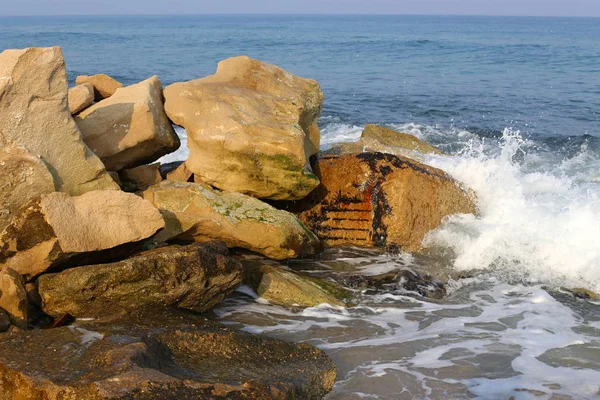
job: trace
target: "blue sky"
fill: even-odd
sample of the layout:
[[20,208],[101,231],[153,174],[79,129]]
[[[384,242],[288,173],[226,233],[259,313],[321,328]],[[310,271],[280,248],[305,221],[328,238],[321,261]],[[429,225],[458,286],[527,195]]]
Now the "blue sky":
[[245,0],[111,0],[0,0],[0,15],[29,15],[134,14],[226,14],[230,13],[241,14],[278,14],[282,13],[323,14],[341,13],[364,14],[432,14],[483,15],[528,15],[551,16],[600,16],[600,0],[261,0],[257,1]]

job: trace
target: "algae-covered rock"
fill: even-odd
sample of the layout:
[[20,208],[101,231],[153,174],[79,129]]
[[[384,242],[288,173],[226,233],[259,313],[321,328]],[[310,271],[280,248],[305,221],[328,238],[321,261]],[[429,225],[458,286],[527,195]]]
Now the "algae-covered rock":
[[162,211],[167,227],[154,238],[158,241],[165,241],[174,238],[191,241],[223,240],[230,247],[239,247],[253,251],[274,259],[293,258],[304,255],[312,255],[320,251],[320,242],[292,213],[279,210],[257,199],[238,193],[220,192],[200,184],[170,181],[166,181],[151,187],[142,193],[142,197]]
[[38,280],[38,290],[42,300],[42,307],[45,312],[54,316],[68,313],[76,317],[98,317],[128,311],[133,311],[144,306],[175,306],[197,312],[205,312],[212,308],[241,283],[242,275],[241,265],[236,261],[228,257],[228,250],[223,242],[211,242],[186,246],[171,246],[149,251],[125,260],[108,264],[92,265],[68,269],[60,273],[43,275]]
[[172,121],[186,129],[190,151],[186,166],[203,181],[222,190],[243,193],[259,198],[279,200],[291,200],[303,198],[318,185],[319,181],[310,169],[309,157],[317,153],[319,149],[320,135],[317,122],[323,104],[323,94],[317,82],[295,76],[279,67],[245,57],[235,57],[220,62],[216,74],[188,82],[175,83],[165,88],[165,110]]
[[158,400],[166,399],[297,400],[319,400],[332,389],[336,376],[335,366],[328,356],[317,348],[303,344],[297,344],[236,331],[200,317],[180,312],[162,309],[140,310],[126,319],[106,322],[78,322],[70,327],[5,334],[0,342],[0,392],[6,399],[83,400]]
[[361,139],[368,138],[376,140],[384,145],[392,147],[401,148],[412,150],[425,154],[444,154],[442,151],[419,139],[412,135],[390,129],[385,127],[372,124],[365,125],[365,127],[361,135]]

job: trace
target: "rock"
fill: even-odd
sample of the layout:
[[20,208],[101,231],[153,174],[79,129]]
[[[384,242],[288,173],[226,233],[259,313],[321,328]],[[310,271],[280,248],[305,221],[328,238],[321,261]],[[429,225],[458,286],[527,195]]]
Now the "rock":
[[289,210],[297,212],[301,221],[321,238],[327,246],[335,247],[340,246],[381,247],[390,250],[418,251],[426,234],[440,225],[445,216],[458,213],[476,213],[474,195],[443,171],[406,158],[382,153],[363,153],[336,157],[327,156],[316,160],[313,166],[323,184],[306,199],[287,206]]
[[11,325],[10,317],[8,313],[4,310],[0,308],[0,333],[2,333],[7,332]]
[[119,82],[113,78],[105,74],[98,74],[90,76],[81,75],[76,78],[76,84],[80,85],[88,83],[92,85],[94,89],[94,99],[98,102],[104,99],[111,97],[118,89],[123,87],[123,84]]
[[184,162],[180,165],[174,170],[166,174],[168,180],[183,182],[190,182],[194,180],[194,176],[193,172],[189,170]]
[[119,189],[109,176],[99,158],[94,155],[81,139],[81,135],[71,116],[67,103],[68,86],[64,60],[59,46],[51,48],[30,48],[22,50],[5,50],[0,55],[0,148],[9,144],[23,147],[33,155],[39,158],[45,163],[53,177],[56,190],[75,195],[98,189]]
[[107,169],[111,171],[116,171],[126,168],[131,168],[155,161],[161,157],[178,149],[180,145],[179,139],[172,127],[163,109],[161,83],[158,77],[154,76],[144,81],[118,90],[111,97],[93,105],[77,115],[75,119],[81,131],[85,142],[104,163]]
[[9,316],[11,324],[21,329],[28,330],[28,308],[27,293],[25,289],[25,283],[20,274],[9,268],[0,269],[0,308],[7,312]]
[[155,163],[153,164],[140,166],[130,169],[124,169],[119,172],[119,176],[122,186],[127,185],[131,190],[126,191],[131,191],[144,190],[153,185],[160,183],[162,179],[160,172],[160,163]]
[[440,155],[444,153],[438,149],[419,139],[412,135],[400,132],[380,126],[372,124],[369,124],[365,126],[360,139],[369,138],[376,140],[386,146],[401,148],[412,150],[425,154],[436,154]]
[[322,107],[323,95],[317,81],[297,77],[278,67],[245,57],[235,57],[220,62],[214,75],[192,81],[172,84],[165,89],[165,110],[172,121],[186,129],[190,153],[186,166],[208,184],[223,190],[247,194],[259,198],[281,200],[302,199],[320,183],[310,169],[308,158],[318,152],[320,137],[317,121]]
[[31,199],[53,192],[55,189],[54,181],[52,176],[44,162],[30,153],[24,148],[11,145],[0,147],[0,231],[2,231],[10,222],[15,214],[22,205],[28,203]]
[[351,287],[355,287],[375,293],[395,293],[402,294],[407,291],[415,293],[423,297],[435,299],[443,299],[447,293],[445,284],[441,281],[428,274],[424,274],[418,273],[412,270],[405,269],[398,271],[393,271],[383,274],[367,276],[363,275],[352,275],[347,278],[345,284]]
[[69,108],[72,114],[76,114],[93,104],[94,100],[94,86],[90,83],[83,83],[85,84],[78,85],[68,90],[68,102]]
[[239,286],[242,278],[242,269],[240,263],[228,257],[227,247],[221,241],[220,242],[196,243],[185,247],[175,246],[159,248],[119,262],[107,264],[85,266],[69,269],[57,274],[45,274],[38,279],[38,288],[43,304],[42,309],[50,315],[55,316],[67,313],[77,317],[100,317],[118,313],[122,311],[133,311],[146,306],[174,306],[200,313],[208,311]]
[[315,278],[297,274],[293,272],[272,266],[266,265],[261,265],[249,267],[245,265],[246,281],[252,289],[254,289],[259,296],[273,304],[286,306],[312,307],[323,303],[327,303],[336,306],[346,306],[342,300],[350,297],[350,294],[333,282],[328,282]]
[[154,238],[158,241],[166,241],[175,237],[181,240],[197,241],[222,240],[230,247],[239,247],[253,251],[274,259],[294,258],[303,255],[312,255],[321,250],[319,241],[293,214],[279,210],[254,198],[239,193],[219,192],[198,184],[169,181],[165,181],[142,192],[142,196],[162,211],[168,226]]
[[335,365],[324,352],[307,344],[294,344],[234,330],[198,316],[170,310],[139,310],[128,319],[105,322],[79,322],[68,327],[46,330],[34,330],[21,333],[5,334],[0,342],[0,392],[8,399],[78,400],[223,399],[260,399],[269,400],[298,399],[319,400],[332,389],[336,376]]
[[165,223],[159,211],[151,204],[135,195],[117,191],[93,191],[77,197],[71,197],[63,193],[51,193],[31,202],[23,207],[0,236],[0,268],[4,266],[12,268],[29,280],[75,256],[107,249],[113,249],[120,245],[140,241],[149,237],[164,227]]

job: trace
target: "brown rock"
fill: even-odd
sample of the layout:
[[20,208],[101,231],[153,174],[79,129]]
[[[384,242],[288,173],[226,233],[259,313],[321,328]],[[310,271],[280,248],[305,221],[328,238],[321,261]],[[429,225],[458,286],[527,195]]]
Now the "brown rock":
[[283,400],[287,399],[318,400],[331,390],[336,377],[335,365],[323,351],[305,344],[295,344],[237,331],[188,313],[158,309],[138,311],[125,320],[118,320],[111,323],[79,322],[68,327],[46,330],[35,330],[22,333],[5,334],[0,342],[0,391],[6,399],[83,400],[140,400],[179,399]]
[[28,203],[31,199],[53,192],[55,189],[53,177],[44,163],[39,158],[34,156],[24,148],[11,145],[0,147],[0,232],[11,222],[13,216],[23,204]]
[[118,90],[109,98],[93,105],[77,115],[75,119],[82,133],[84,141],[102,160],[108,170],[116,171],[126,168],[131,168],[155,161],[164,155],[174,151],[180,146],[180,141],[163,110],[162,97],[162,87],[159,78],[154,76],[144,81]]
[[197,184],[171,181],[165,181],[158,185],[151,187],[142,194],[143,198],[149,201],[162,211],[166,221],[166,228],[154,237],[156,241],[165,241],[174,238],[193,241],[223,240],[229,247],[239,247],[253,251],[274,259],[283,259],[315,254],[320,250],[319,240],[291,213],[279,210],[254,198],[239,193],[219,192],[208,187]]
[[38,290],[42,299],[43,310],[50,315],[55,316],[67,313],[77,317],[97,317],[108,316],[125,311],[135,311],[141,307],[171,305],[201,313],[209,310],[241,284],[242,270],[240,263],[228,257],[227,247],[221,242],[198,243],[183,247],[177,246],[159,248],[119,262],[73,268],[57,274],[45,274],[38,279]]
[[192,81],[172,84],[165,89],[165,109],[170,119],[186,129],[190,156],[186,162],[187,168],[208,184],[223,190],[247,194],[259,198],[282,200],[287,199],[291,200],[303,198],[319,184],[318,180],[310,169],[308,158],[318,152],[320,137],[317,121],[321,111],[323,95],[316,81],[297,77],[275,66],[245,57],[235,57],[220,62],[214,75]]
[[403,148],[409,150],[413,150],[425,154],[443,154],[445,153],[412,135],[411,135],[373,124],[367,124],[362,133],[361,138],[369,138],[374,139],[386,146],[399,148]]
[[59,46],[50,48],[30,48],[23,50],[5,50],[0,55],[0,147],[11,144],[23,147],[46,164],[53,177],[56,190],[76,195],[92,190],[105,189],[118,189],[106,171],[102,163],[81,140],[81,135],[71,116],[67,103],[67,78],[63,56]]
[[183,182],[190,182],[194,180],[194,176],[193,172],[189,170],[184,162],[178,167],[174,170],[170,172],[166,175],[168,180]]
[[440,225],[444,216],[459,213],[476,213],[474,195],[443,171],[406,158],[382,153],[362,153],[337,157],[331,156],[316,160],[314,167],[321,179],[322,185],[307,198],[290,207],[299,213],[299,218],[324,241],[327,246],[348,246],[379,247],[409,251],[418,251],[425,234]]
[[122,185],[127,185],[131,186],[131,191],[144,190],[153,185],[160,183],[162,179],[160,172],[160,163],[153,163],[155,164],[145,165],[130,169],[120,170],[119,175]]
[[68,90],[68,100],[69,108],[72,114],[76,114],[93,104],[94,100],[94,88],[92,84],[88,83],[83,83],[85,84],[78,85]]
[[11,326],[11,323],[9,314],[4,310],[0,308],[0,333],[6,332]]
[[134,195],[118,191],[93,191],[77,197],[70,197],[62,192],[45,195],[23,207],[0,236],[0,267],[5,266],[12,268],[30,280],[40,274],[64,262],[73,256],[114,248],[122,244],[140,241],[151,236],[164,226],[164,221],[158,210],[148,202]]
[[9,316],[11,324],[21,329],[28,330],[28,307],[27,294],[22,276],[15,271],[9,268],[5,268],[0,271],[0,308],[6,311]]
[[108,98],[114,94],[118,89],[123,87],[123,84],[119,82],[113,78],[105,74],[98,74],[90,76],[84,75],[76,77],[76,84],[80,85],[88,83],[92,85],[94,89],[94,95],[95,101],[99,102],[104,99]]

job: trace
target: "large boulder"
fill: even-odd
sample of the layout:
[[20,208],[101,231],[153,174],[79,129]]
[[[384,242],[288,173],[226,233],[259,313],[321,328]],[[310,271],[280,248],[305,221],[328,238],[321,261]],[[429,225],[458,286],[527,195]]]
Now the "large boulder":
[[90,76],[81,75],[76,78],[76,85],[91,84],[94,89],[94,98],[97,102],[102,100],[108,98],[114,94],[118,89],[123,87],[123,84],[119,82],[113,78],[105,74],[98,74]]
[[312,255],[320,250],[320,241],[292,214],[275,208],[252,197],[237,193],[219,192],[200,184],[171,181],[165,181],[144,191],[142,196],[162,211],[167,225],[156,237],[156,241],[165,241],[176,237],[182,240],[197,241],[222,240],[230,247],[239,247],[253,251],[274,259],[294,258],[303,255]]
[[51,193],[56,189],[52,175],[42,160],[28,152],[25,148],[11,145],[6,145],[0,148],[0,232],[8,225],[19,208],[33,199],[45,194]]
[[443,171],[417,162],[410,159],[382,153],[363,153],[340,156],[327,156],[316,160],[313,166],[320,177],[322,185],[304,200],[287,206],[299,214],[299,218],[329,246],[383,247],[390,250],[419,251],[425,234],[440,225],[444,216],[460,213],[476,213],[474,194]]
[[122,311],[133,311],[146,306],[174,306],[200,313],[208,311],[239,286],[242,278],[242,268],[238,261],[228,257],[228,249],[223,242],[210,242],[208,243],[196,243],[185,247],[175,246],[156,249],[125,260],[113,263],[72,268],[57,274],[44,274],[38,280],[38,290],[41,297],[43,310],[50,315],[56,316],[67,313],[77,317],[100,317],[118,313]]
[[104,163],[108,170],[113,171],[134,167],[155,161],[164,155],[175,151],[180,146],[180,142],[170,123],[163,109],[162,93],[162,84],[156,75],[144,81],[118,90],[111,97],[93,105],[76,116],[75,120],[81,131],[85,142]]
[[0,309],[5,310],[8,314],[12,325],[24,330],[28,330],[28,307],[27,292],[25,288],[25,283],[21,275],[15,271],[9,268],[0,269]]
[[117,191],[93,191],[77,197],[71,197],[64,193],[57,192],[42,196],[21,208],[12,221],[0,235],[0,267],[11,267],[29,280],[53,267],[57,266],[74,256],[114,248],[123,244],[140,241],[149,237],[164,227],[165,223],[159,211],[151,204],[135,195]]
[[323,351],[305,344],[295,344],[237,331],[188,313],[159,310],[138,310],[125,320],[106,322],[78,322],[70,327],[5,334],[0,342],[0,391],[5,399],[90,400],[227,399],[235,400],[254,399],[274,400],[297,399],[315,400],[323,398],[331,389],[336,377],[335,365]]
[[69,108],[72,114],[76,114],[93,104],[94,100],[94,87],[89,83],[83,83],[85,84],[78,85],[68,90],[68,100]]
[[276,66],[245,57],[235,57],[220,62],[214,75],[192,81],[172,84],[165,89],[165,110],[172,121],[186,129],[190,151],[186,166],[207,183],[222,190],[244,193],[259,198],[282,200],[302,199],[318,185],[319,181],[310,169],[308,158],[318,152],[320,137],[317,121],[322,107],[323,95],[316,81],[297,77]]
[[30,48],[22,50],[6,50],[0,53],[0,147],[11,144],[23,147],[32,154],[39,157],[47,166],[54,179],[55,189],[75,196],[91,190],[106,189],[118,189],[100,160],[83,142],[79,131],[71,115],[67,102],[68,87],[65,65],[60,47],[51,48]]

